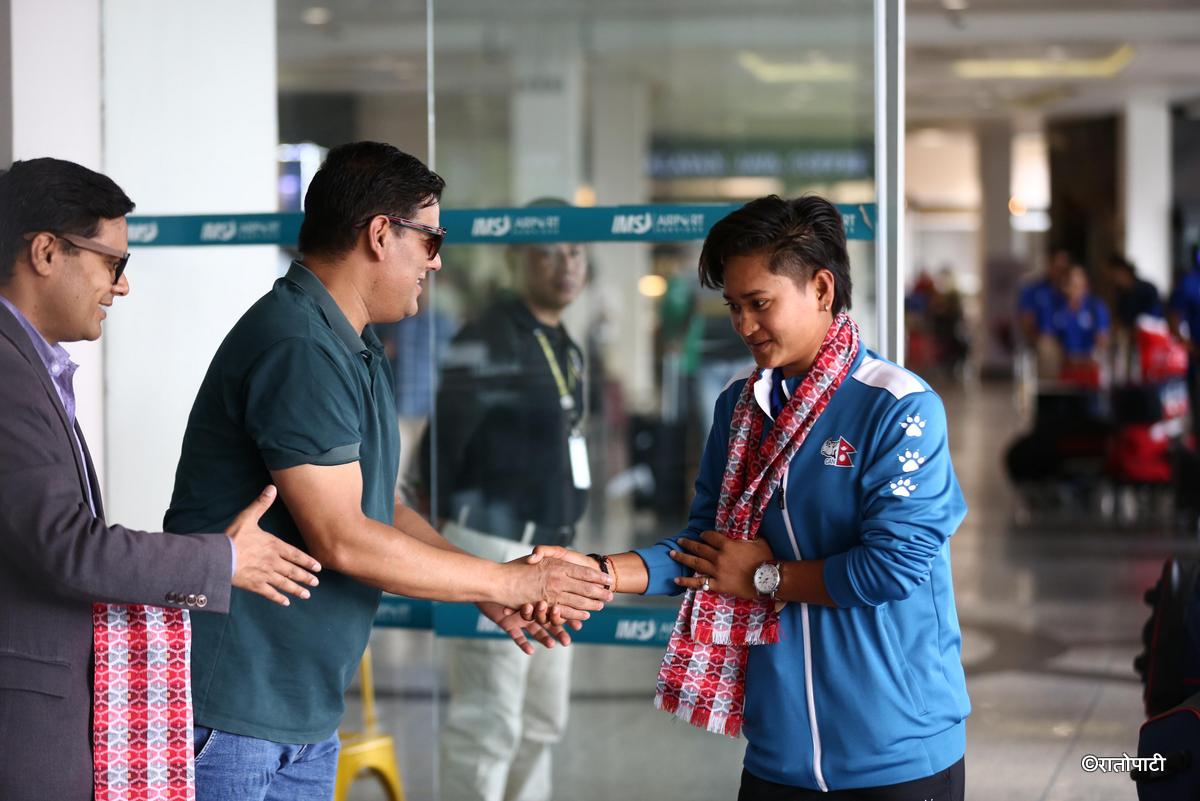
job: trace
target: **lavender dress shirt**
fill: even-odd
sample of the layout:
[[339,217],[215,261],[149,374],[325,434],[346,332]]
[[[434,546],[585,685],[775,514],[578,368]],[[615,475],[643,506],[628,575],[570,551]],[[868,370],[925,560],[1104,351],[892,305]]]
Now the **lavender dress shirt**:
[[[82,448],[75,430],[76,420],[76,400],[73,388],[73,377],[79,366],[70,359],[68,352],[60,344],[51,345],[16,306],[0,294],[0,303],[11,313],[26,332],[49,374],[65,411],[71,427],[72,437],[80,454],[85,473],[87,469],[87,461],[83,456]],[[85,484],[89,507],[95,516],[95,505],[92,497],[90,485],[91,476],[86,476]],[[236,572],[236,548],[230,539],[231,559],[231,576]]]

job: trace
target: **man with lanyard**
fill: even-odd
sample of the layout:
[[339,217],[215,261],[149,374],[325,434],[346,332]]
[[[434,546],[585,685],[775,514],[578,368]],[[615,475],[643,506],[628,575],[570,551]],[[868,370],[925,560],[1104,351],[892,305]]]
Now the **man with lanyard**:
[[[439,425],[436,445],[438,482],[437,514],[444,522],[442,532],[449,541],[478,556],[507,561],[527,554],[540,543],[570,546],[590,481],[581,426],[584,411],[583,356],[561,323],[562,313],[584,287],[587,269],[585,249],[574,243],[514,247],[509,253],[515,292],[503,295],[458,334],[446,353],[437,403]],[[499,640],[476,639],[456,641],[447,646],[450,698],[441,736],[441,796],[456,801],[537,801],[551,798],[550,750],[565,730],[569,701],[570,649],[549,647],[528,657]]]

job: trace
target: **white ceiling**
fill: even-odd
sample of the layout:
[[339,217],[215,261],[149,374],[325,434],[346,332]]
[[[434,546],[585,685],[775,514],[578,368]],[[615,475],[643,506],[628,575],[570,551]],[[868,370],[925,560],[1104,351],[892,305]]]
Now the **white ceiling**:
[[[873,115],[873,29],[871,0],[495,0],[434,0],[436,86],[440,103],[451,105],[479,98],[495,102],[514,91],[513,52],[533,53],[582,52],[590,75],[644,81],[652,87],[656,134],[689,137],[833,138],[870,137]],[[945,10],[965,0],[909,0],[907,22],[907,103],[910,126],[1002,116],[1024,118],[1113,112],[1132,96],[1156,95],[1173,102],[1200,102],[1200,0],[966,0],[964,12]],[[426,83],[425,0],[278,0],[280,87],[288,91],[329,91],[397,95],[397,103],[418,102]],[[966,60],[982,62],[985,69],[1030,69],[1042,77],[964,77],[958,72]],[[318,5],[329,9],[325,25],[304,23],[305,11]],[[1108,70],[1112,75],[1079,75]]]

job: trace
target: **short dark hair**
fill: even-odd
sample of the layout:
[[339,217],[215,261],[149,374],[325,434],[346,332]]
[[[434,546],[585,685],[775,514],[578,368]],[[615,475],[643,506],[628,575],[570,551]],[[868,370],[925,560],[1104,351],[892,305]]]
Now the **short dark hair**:
[[313,178],[306,193],[304,215],[299,235],[298,247],[302,254],[334,256],[344,253],[353,247],[363,223],[379,213],[409,218],[418,210],[438,202],[445,185],[444,180],[425,166],[419,159],[385,143],[364,141],[345,144],[330,150],[324,162]]
[[710,230],[704,242],[699,261],[699,277],[702,285],[711,288],[724,288],[724,269],[731,259],[752,254],[763,254],[772,273],[787,276],[798,282],[810,279],[819,269],[828,269],[833,274],[835,293],[831,308],[834,315],[851,307],[852,284],[842,216],[834,205],[822,197],[812,194],[789,200],[772,195],[753,200],[718,221]]
[[1114,251],[1108,256],[1108,264],[1111,269],[1124,272],[1131,276],[1136,277],[1136,266],[1122,253]]
[[47,157],[14,162],[0,177],[0,283],[6,283],[11,279],[18,256],[27,245],[24,234],[43,231],[59,234],[73,234],[89,238],[95,236],[102,220],[121,218],[133,210],[135,204],[111,178],[73,162]]

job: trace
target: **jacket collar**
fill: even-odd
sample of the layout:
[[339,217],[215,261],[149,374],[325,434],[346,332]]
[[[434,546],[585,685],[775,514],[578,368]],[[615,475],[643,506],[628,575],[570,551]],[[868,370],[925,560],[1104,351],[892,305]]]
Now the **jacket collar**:
[[[81,448],[86,449],[82,432],[77,423],[73,430],[61,400],[43,361],[37,351],[27,332],[14,315],[4,305],[0,303],[0,335],[9,340],[20,354],[29,362],[54,408],[63,427],[68,433],[78,437]],[[79,448],[71,447],[82,489],[87,485],[92,486],[92,494],[97,516],[102,516],[98,487],[88,478],[95,475],[94,467],[89,473],[85,468]]]
[[[772,388],[775,368],[764,368],[757,371],[757,378],[752,377],[754,397],[761,409],[770,419],[774,419],[771,411],[770,396]],[[860,342],[859,348],[846,374],[846,379],[850,378],[862,363],[867,351],[866,345]],[[785,385],[790,393],[795,391],[800,375],[792,378],[785,379]]]

